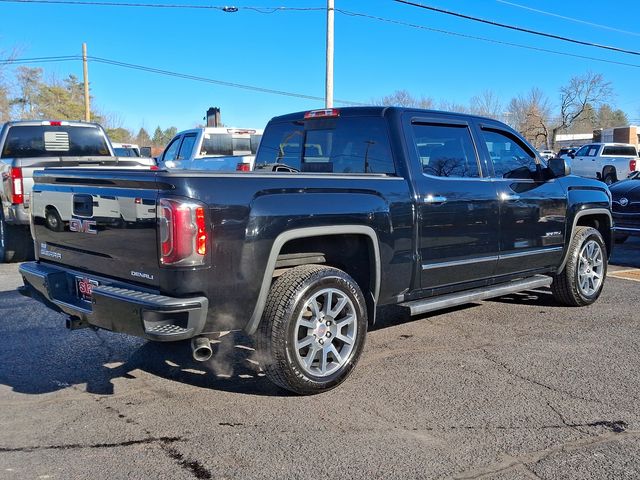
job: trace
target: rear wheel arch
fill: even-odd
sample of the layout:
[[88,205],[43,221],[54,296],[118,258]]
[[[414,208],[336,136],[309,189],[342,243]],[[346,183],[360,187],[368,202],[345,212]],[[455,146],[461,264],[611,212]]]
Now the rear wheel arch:
[[380,288],[380,252],[377,234],[371,227],[360,225],[340,225],[342,226],[312,227],[289,230],[282,233],[275,239],[271,249],[264,273],[260,290],[252,315],[245,329],[250,334],[255,333],[259,326],[273,280],[277,262],[280,254],[287,251],[288,246],[297,240],[307,239],[312,240],[324,237],[338,238],[342,236],[354,237],[366,242],[368,248],[369,272],[366,279],[349,265],[334,261],[334,257],[329,254],[325,265],[335,267],[343,270],[354,278],[363,292],[367,306],[370,323],[375,317],[375,310]]

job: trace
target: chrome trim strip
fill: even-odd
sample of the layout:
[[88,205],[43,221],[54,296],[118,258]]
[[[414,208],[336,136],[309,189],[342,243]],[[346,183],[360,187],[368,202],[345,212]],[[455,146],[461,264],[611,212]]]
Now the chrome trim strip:
[[525,256],[542,254],[549,253],[559,252],[563,251],[564,247],[552,247],[548,248],[536,250],[523,252],[517,252],[498,255],[500,259],[511,258],[521,257]]
[[634,232],[640,232],[640,228],[622,227],[614,227],[613,230],[619,232],[631,231]]
[[500,258],[497,256],[490,256],[488,257],[484,257],[472,259],[456,260],[458,261],[441,262],[433,264],[422,264],[422,271],[426,270],[438,268],[458,266],[484,262],[496,261]]
[[422,271],[427,270],[446,267],[452,267],[477,263],[487,262],[505,259],[521,257],[532,255],[544,254],[549,253],[554,253],[563,251],[564,247],[551,247],[553,248],[548,248],[522,252],[502,254],[495,256],[484,257],[473,259],[469,259],[445,262],[441,262],[433,264],[422,264]]

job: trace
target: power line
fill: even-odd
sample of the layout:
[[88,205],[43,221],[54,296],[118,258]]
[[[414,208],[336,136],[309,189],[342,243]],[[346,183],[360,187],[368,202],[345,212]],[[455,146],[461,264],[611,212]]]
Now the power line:
[[23,64],[40,63],[57,62],[61,62],[80,59],[82,57],[74,54],[69,56],[54,56],[44,57],[22,58],[16,58],[0,59],[0,65],[9,65],[14,64],[18,65]]
[[636,36],[640,36],[640,33],[628,31],[605,25],[595,23],[571,17],[565,16],[551,12],[546,11],[511,2],[504,0],[496,0],[496,2],[531,11],[545,15],[554,17],[573,22],[608,30],[617,32]]
[[[266,88],[214,79],[188,74],[160,69],[141,65],[128,63],[99,57],[90,56],[88,59],[93,62],[106,64],[153,73],[207,83],[225,86],[259,92],[312,100],[324,101],[324,97],[315,96]],[[362,106],[367,104],[345,100],[336,99],[335,101],[342,104]]]
[[515,47],[541,52],[577,58],[618,65],[640,68],[640,65],[588,56],[584,55],[575,54],[559,51],[498,40],[439,29],[428,27],[421,25],[361,13],[338,9],[334,9],[338,12],[348,16],[361,17],[398,25],[459,37]]
[[610,46],[589,42],[574,39],[558,35],[546,33],[493,21],[467,15],[426,5],[405,0],[393,0],[396,2],[448,15],[490,25],[498,27],[530,34],[563,41],[576,44],[587,46],[634,55],[640,56],[640,52],[636,51],[622,49],[617,47]]
[[[98,57],[88,56],[88,61],[143,71],[151,73],[196,81],[213,84],[270,94],[313,100],[324,101],[324,97],[316,96],[261,87],[220,80],[189,74],[160,69],[152,67],[118,61],[116,60]],[[71,55],[69,56],[60,56],[6,59],[0,59],[0,65],[27,64],[49,62],[59,62],[77,60],[83,58],[78,55]],[[366,103],[356,102],[348,100],[335,99],[335,102],[345,105],[360,106],[369,105]]]
[[258,13],[269,14],[282,11],[322,11],[327,9],[323,7],[286,7],[282,6],[276,7],[261,7],[245,6],[239,7],[221,6],[188,4],[175,4],[141,3],[120,2],[104,1],[69,0],[0,0],[3,3],[26,3],[49,4],[79,5],[92,6],[140,7],[145,8],[180,9],[201,9],[216,10],[233,13],[239,10],[250,10]]

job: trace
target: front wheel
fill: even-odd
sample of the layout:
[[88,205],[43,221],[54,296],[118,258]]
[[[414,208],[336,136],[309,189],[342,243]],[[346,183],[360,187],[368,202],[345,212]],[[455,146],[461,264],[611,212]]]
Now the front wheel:
[[592,304],[600,296],[606,276],[608,261],[604,241],[599,231],[593,228],[584,226],[577,226],[569,247],[568,257],[563,271],[555,276],[552,285],[552,292],[557,301],[567,306],[583,306]]
[[367,326],[367,312],[363,295],[358,285],[348,274],[335,268],[316,265],[294,267],[284,273],[272,286],[258,334],[257,344],[262,365],[268,378],[279,386],[299,394],[315,394],[331,389],[345,380],[355,366],[364,346]]

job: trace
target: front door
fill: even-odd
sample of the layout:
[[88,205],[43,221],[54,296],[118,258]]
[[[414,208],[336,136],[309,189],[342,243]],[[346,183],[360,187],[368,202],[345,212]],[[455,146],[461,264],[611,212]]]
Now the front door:
[[559,182],[555,179],[545,179],[543,168],[532,149],[513,133],[496,125],[479,125],[480,136],[483,140],[483,147],[486,158],[493,167],[493,176],[499,201],[500,237],[499,258],[496,275],[508,275],[558,265],[563,252],[567,207],[566,194]]
[[418,250],[422,289],[445,287],[456,289],[455,285],[487,279],[494,274],[498,256],[498,201],[494,183],[485,177],[485,172],[478,159],[477,150],[468,123],[443,116],[432,118],[413,118],[411,122],[411,142],[418,159],[419,171],[414,177],[417,193],[417,208],[419,227]]

